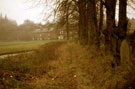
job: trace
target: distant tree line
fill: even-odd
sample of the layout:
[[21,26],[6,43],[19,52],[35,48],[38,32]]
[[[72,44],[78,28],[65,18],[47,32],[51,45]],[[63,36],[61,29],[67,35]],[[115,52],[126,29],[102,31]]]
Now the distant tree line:
[[33,36],[32,32],[36,29],[40,29],[40,24],[36,24],[33,22],[29,20],[25,20],[24,23],[18,26],[18,31],[17,29],[18,33],[17,31],[18,35],[18,38],[17,39],[21,41],[22,40],[27,41],[32,40],[32,34]]
[[0,19],[0,41],[25,41],[32,40],[32,34],[31,32],[37,28],[39,28],[39,24],[35,24],[35,23],[29,20],[25,20],[23,24],[19,25],[17,25],[16,21],[10,19],[6,16],[2,16],[1,14]]
[[2,17],[2,14],[0,17],[0,40],[2,41],[6,41],[15,40],[16,38],[16,34],[17,36],[16,31],[18,26],[17,25],[16,21],[10,20],[6,17],[8,16]]

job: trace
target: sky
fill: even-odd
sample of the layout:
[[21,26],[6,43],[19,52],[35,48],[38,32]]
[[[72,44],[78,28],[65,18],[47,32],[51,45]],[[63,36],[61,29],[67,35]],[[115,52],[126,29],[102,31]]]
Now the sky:
[[[50,12],[49,9],[47,9],[42,6],[42,5],[34,7],[33,6],[33,2],[31,2],[27,0],[28,1],[24,0],[0,0],[0,13],[4,14],[2,15],[7,15],[7,17],[11,19],[16,20],[18,24],[22,24],[24,21],[24,20],[28,19],[35,22],[36,23],[43,22],[52,21],[53,19],[53,17],[49,17],[44,20],[43,21],[43,16],[42,11],[43,13],[43,7],[44,9],[44,10],[46,13],[47,14],[54,14]],[[135,18],[135,11],[134,11],[130,8],[126,9],[128,10],[128,17],[131,18]],[[47,17],[46,15],[45,17]]]
[[[44,9],[43,6],[39,6],[33,7],[33,2],[28,1],[24,0],[0,0],[0,14],[1,12],[3,16],[6,15],[7,15],[7,17],[11,19],[16,20],[18,24],[23,24],[21,23],[25,22],[23,21],[28,19],[34,21],[35,23],[44,22],[46,21],[43,21],[43,16],[42,12],[43,14],[43,9],[49,14],[50,11]],[[45,20],[50,20],[48,21],[52,20],[52,18],[49,18]]]

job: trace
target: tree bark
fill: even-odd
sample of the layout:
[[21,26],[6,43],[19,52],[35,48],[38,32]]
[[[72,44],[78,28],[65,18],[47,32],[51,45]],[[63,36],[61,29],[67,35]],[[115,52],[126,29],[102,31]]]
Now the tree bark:
[[99,28],[98,26],[99,34],[99,42],[100,46],[102,42],[103,44],[103,41],[101,35],[103,31],[103,27],[104,15],[104,11],[103,4],[102,0],[100,0],[100,11],[99,16],[100,14],[99,23]]
[[103,14],[103,4],[101,0],[100,1],[100,18],[99,23],[99,27],[100,33],[103,29],[103,17],[104,19]]
[[88,43],[90,44],[94,44],[98,45],[99,43],[98,36],[99,38],[99,31],[97,29],[97,15],[96,8],[96,4],[95,0],[88,0],[87,5],[87,15],[88,25],[87,23],[88,27]]
[[67,36],[67,40],[69,40],[69,6],[67,4],[66,15],[66,30]]
[[88,36],[87,23],[86,10],[86,0],[80,0],[78,1],[79,15],[79,29],[78,34],[79,32],[79,38],[80,44],[85,45],[89,44],[88,43]]
[[124,37],[126,37],[127,27],[127,0],[119,0],[119,29],[121,32],[121,34],[120,34],[123,40]]
[[106,12],[107,16],[106,23],[107,26],[105,31],[106,35],[105,33],[106,38],[105,36],[105,41],[106,49],[105,47],[106,52],[110,52],[113,53],[113,48],[114,50],[113,46],[113,42],[111,41],[113,41],[112,34],[113,36],[112,32],[115,28],[116,27],[115,22],[115,16],[116,4],[116,0],[105,0],[106,6]]
[[118,22],[119,30],[119,35],[118,36],[119,38],[117,42],[117,46],[116,50],[117,54],[116,55],[118,59],[119,59],[118,64],[120,64],[120,50],[121,42],[126,38],[127,26],[127,0],[119,0],[119,24]]

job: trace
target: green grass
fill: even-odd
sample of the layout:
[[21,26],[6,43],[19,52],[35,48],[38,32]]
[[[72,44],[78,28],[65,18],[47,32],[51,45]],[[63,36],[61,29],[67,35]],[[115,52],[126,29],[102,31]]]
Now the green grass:
[[53,40],[45,40],[43,41],[27,41],[13,42],[0,42],[0,54],[12,53],[16,52],[25,51],[38,49],[41,45],[51,42],[56,41],[56,40],[51,41]]

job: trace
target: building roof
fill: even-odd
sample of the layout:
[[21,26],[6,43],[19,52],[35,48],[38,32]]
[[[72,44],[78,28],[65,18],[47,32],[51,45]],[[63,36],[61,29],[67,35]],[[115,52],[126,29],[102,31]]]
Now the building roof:
[[50,32],[54,30],[53,28],[49,29],[36,29],[32,32],[35,33],[43,33]]

